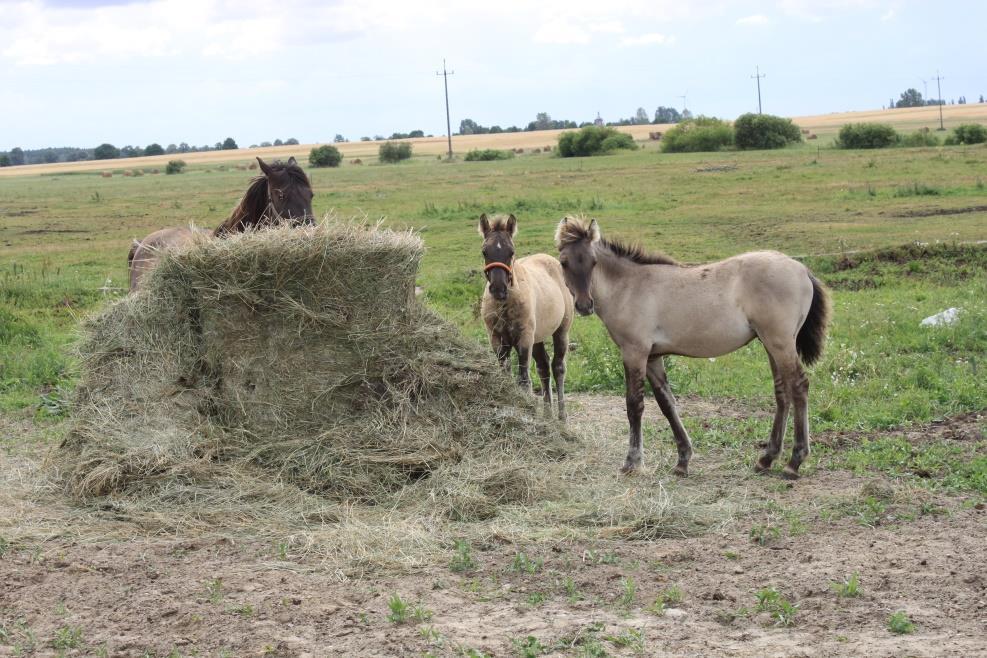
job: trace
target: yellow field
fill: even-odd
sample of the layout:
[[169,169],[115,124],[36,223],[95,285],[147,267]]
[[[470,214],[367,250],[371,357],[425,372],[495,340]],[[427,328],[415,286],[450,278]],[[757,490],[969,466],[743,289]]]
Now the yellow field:
[[[8,176],[153,167],[163,167],[170,160],[179,158],[190,164],[225,163],[243,163],[257,156],[267,159],[284,159],[293,155],[305,164],[310,150],[316,143],[223,151],[213,151],[122,159],[18,166],[0,169],[0,176]],[[898,130],[906,132],[924,127],[937,128],[939,121],[939,106],[836,113],[792,118],[796,124],[822,137],[831,137],[847,122],[881,122],[893,124]],[[459,136],[453,138],[454,151],[461,154],[475,148],[522,149],[526,150],[555,145],[562,130]],[[943,107],[944,122],[947,129],[958,124],[974,122],[987,123],[987,104],[948,105]],[[380,142],[357,142],[336,144],[346,159],[376,158]],[[404,140],[411,142],[417,155],[443,155],[448,150],[445,136]],[[636,140],[647,140],[649,132],[669,130],[672,124],[625,126],[618,129],[633,135]]]

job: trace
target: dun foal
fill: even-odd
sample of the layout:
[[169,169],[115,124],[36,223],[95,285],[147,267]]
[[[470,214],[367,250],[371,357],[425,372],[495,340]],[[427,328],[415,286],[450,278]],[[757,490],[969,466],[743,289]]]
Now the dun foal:
[[[509,371],[511,350],[516,348],[518,356],[518,381],[521,387],[531,391],[529,371],[530,357],[534,357],[542,388],[546,413],[551,413],[551,375],[555,379],[559,418],[564,421],[566,417],[564,390],[565,360],[568,344],[568,334],[573,318],[573,299],[566,288],[561,267],[555,258],[546,254],[536,254],[515,260],[514,237],[518,229],[515,216],[489,218],[485,214],[480,217],[478,229],[483,241],[484,271],[488,284],[482,297],[481,311],[493,349],[503,368]],[[553,357],[550,366],[545,343],[550,337],[553,342]]]
[[640,468],[642,461],[641,419],[644,407],[644,377],[650,382],[660,409],[669,421],[679,452],[675,473],[685,477],[692,452],[691,441],[679,418],[665,372],[663,356],[715,357],[733,352],[758,337],[766,349],[774,378],[776,412],[768,446],[754,467],[759,473],[768,470],[781,451],[790,407],[794,407],[795,441],[790,460],[781,474],[788,479],[797,479],[799,466],[809,453],[808,412],[808,380],[801,364],[810,365],[821,356],[830,312],[827,291],[804,265],[780,253],[771,251],[751,252],[706,265],[684,267],[667,257],[602,239],[597,222],[567,217],[559,223],[555,238],[567,285],[574,295],[576,310],[582,315],[598,314],[621,353],[625,371],[627,416],[630,424],[629,451],[621,472],[630,473]]

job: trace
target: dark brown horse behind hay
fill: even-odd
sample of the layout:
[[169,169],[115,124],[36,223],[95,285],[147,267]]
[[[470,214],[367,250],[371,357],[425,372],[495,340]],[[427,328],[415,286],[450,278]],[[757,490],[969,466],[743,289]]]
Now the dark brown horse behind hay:
[[797,479],[799,466],[809,454],[808,413],[808,379],[801,364],[813,364],[822,354],[829,316],[829,301],[825,289],[803,264],[774,251],[751,252],[706,265],[685,267],[664,256],[602,239],[596,221],[566,217],[557,225],[556,242],[567,285],[575,297],[575,308],[581,315],[598,314],[621,353],[625,371],[627,416],[630,424],[629,449],[622,471],[628,474],[640,468],[642,461],[641,421],[644,407],[644,377],[650,382],[660,409],[669,421],[679,451],[675,474],[685,476],[692,453],[691,441],[676,412],[674,399],[666,377],[663,356],[715,357],[731,353],[758,337],[766,349],[774,378],[776,412],[768,446],[754,468],[759,472],[767,471],[781,451],[789,410],[793,406],[795,440],[791,458],[781,474],[788,479]]
[[314,224],[312,204],[313,193],[309,179],[293,157],[286,162],[266,163],[257,157],[263,175],[253,178],[243,197],[227,219],[213,231],[195,228],[167,228],[154,232],[140,241],[134,241],[128,256],[131,293],[138,288],[141,278],[156,265],[162,251],[184,246],[192,242],[196,235],[222,237],[247,230],[287,222],[297,225]]

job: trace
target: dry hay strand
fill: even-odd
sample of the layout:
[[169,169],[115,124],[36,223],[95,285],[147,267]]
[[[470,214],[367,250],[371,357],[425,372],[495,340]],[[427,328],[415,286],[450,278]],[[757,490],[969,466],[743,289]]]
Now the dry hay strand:
[[261,522],[280,531],[313,523],[344,522],[359,528],[360,509],[428,511],[425,515],[465,521],[493,518],[502,505],[524,504],[549,495],[540,468],[569,454],[575,438],[556,422],[540,417],[531,396],[522,395],[483,348],[415,301],[414,282],[424,248],[418,236],[345,222],[326,222],[312,228],[277,228],[216,240],[200,239],[187,249],[166,253],[141,290],[89,320],[80,349],[82,372],[70,430],[47,464],[53,480],[75,499],[124,517],[150,529],[248,525]]

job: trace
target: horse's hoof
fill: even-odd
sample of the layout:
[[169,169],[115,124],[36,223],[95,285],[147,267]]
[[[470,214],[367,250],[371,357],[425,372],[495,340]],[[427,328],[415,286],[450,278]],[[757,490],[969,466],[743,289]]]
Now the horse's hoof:
[[625,463],[620,469],[620,473],[623,475],[632,475],[640,470],[640,464],[631,464]]
[[755,473],[764,474],[770,471],[772,462],[770,461],[765,462],[764,458],[762,457],[755,462],[754,469]]
[[676,465],[673,469],[673,474],[680,477],[688,477],[688,466]]
[[789,480],[797,480],[801,477],[798,472],[790,466],[786,466],[782,471],[781,475],[784,479]]

